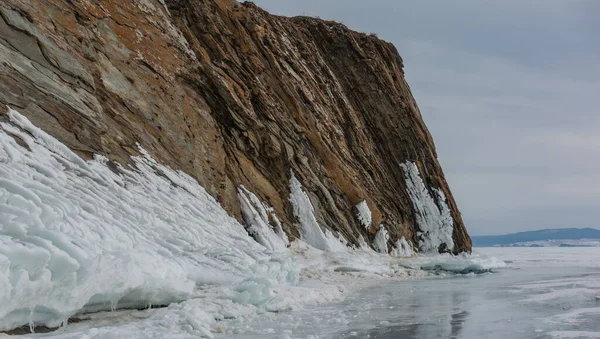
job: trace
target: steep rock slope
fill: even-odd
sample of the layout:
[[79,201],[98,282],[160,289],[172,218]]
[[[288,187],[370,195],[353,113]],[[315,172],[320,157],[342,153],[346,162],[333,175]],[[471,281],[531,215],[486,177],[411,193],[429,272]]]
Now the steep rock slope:
[[471,242],[437,160],[434,144],[404,78],[402,61],[394,46],[375,37],[351,31],[341,24],[303,17],[291,18],[272,16],[251,3],[240,4],[232,0],[58,0],[38,1],[6,0],[0,5],[0,114],[10,105],[86,159],[97,153],[122,164],[131,163],[130,156],[138,154],[137,142],[159,161],[194,176],[235,218],[251,223],[240,208],[238,189],[241,184],[272,209],[289,237],[304,237],[301,219],[289,198],[295,188],[305,193],[314,209],[313,216],[324,232],[337,232],[351,244],[360,245],[361,237],[382,253],[410,242],[424,251],[449,249],[455,252],[470,251]]

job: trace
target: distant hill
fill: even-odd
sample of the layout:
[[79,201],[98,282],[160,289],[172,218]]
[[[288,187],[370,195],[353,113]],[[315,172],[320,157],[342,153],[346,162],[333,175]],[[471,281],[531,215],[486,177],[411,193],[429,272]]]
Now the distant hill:
[[503,246],[520,243],[536,241],[555,240],[568,240],[591,239],[600,239],[600,230],[589,228],[566,228],[562,229],[548,229],[515,233],[503,235],[483,236],[471,236],[473,246],[479,247],[494,246]]

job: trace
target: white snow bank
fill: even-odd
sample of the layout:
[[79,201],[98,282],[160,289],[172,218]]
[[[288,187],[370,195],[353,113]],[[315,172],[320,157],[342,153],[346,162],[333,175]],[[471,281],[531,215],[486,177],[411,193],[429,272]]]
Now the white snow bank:
[[[265,286],[296,281],[299,272],[291,266],[291,259],[275,259],[265,253],[265,249],[250,238],[242,226],[227,214],[211,196],[190,176],[157,163],[142,149],[142,156],[132,158],[136,168],[119,168],[119,175],[108,168],[106,158],[99,156],[89,161],[83,160],[58,141],[33,125],[16,111],[9,110],[10,123],[0,123],[0,331],[29,323],[57,326],[76,312],[123,307],[141,307],[153,304],[165,304],[193,297],[196,286],[210,284],[227,284],[244,290],[251,281]],[[255,290],[247,290],[247,303],[262,301],[253,295]],[[20,146],[12,136],[20,138],[28,147]]]
[[500,268],[506,267],[506,263],[498,258],[475,254],[462,253],[458,255],[445,254],[427,255],[422,255],[402,260],[401,261],[405,266],[410,268],[427,270],[451,272],[452,273],[462,273],[460,274],[475,272],[488,272]]
[[[282,229],[281,225],[272,208],[267,206],[261,202],[256,195],[249,191],[243,186],[238,187],[238,198],[240,202],[241,209],[248,233],[259,243],[268,249],[274,252],[279,252],[284,251],[289,244],[289,240]],[[269,221],[269,214],[273,221],[273,226]]]
[[453,220],[447,203],[445,194],[441,189],[433,188],[434,197],[431,196],[422,179],[418,168],[416,164],[412,162],[407,162],[400,165],[403,169],[408,192],[413,204],[416,214],[417,223],[421,231],[419,234],[419,248],[421,252],[437,252],[439,247],[442,243],[446,244],[448,249],[452,250],[454,247],[452,236],[453,230]]
[[[325,251],[346,251],[347,249],[344,243],[337,238],[329,229],[322,230],[314,214],[314,208],[307,194],[302,190],[302,185],[298,180],[292,171],[290,182],[290,201],[293,207],[294,213],[298,219],[300,226],[300,234],[303,241],[316,248]],[[342,237],[340,233],[337,237]]]
[[366,200],[362,200],[361,202],[356,205],[357,212],[356,216],[359,221],[364,227],[368,229],[371,226],[372,222],[372,215],[370,210],[367,204]]

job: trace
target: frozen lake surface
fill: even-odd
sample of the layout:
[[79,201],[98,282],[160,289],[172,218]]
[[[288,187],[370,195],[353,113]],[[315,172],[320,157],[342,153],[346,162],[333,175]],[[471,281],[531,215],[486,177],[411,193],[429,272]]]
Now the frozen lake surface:
[[441,274],[430,278],[386,284],[364,290],[341,303],[318,307],[303,311],[266,314],[248,323],[237,323],[233,321],[225,326],[234,326],[239,334],[221,336],[229,338],[417,338],[600,338],[600,248],[480,248],[477,252],[497,257],[507,262],[507,267],[493,273],[458,275]]

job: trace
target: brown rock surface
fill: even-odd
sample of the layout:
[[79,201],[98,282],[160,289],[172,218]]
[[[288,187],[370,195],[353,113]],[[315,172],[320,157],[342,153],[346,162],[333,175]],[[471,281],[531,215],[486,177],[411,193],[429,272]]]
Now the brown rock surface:
[[[390,245],[401,236],[418,243],[416,212],[408,195],[401,163],[415,161],[428,189],[439,188],[445,192],[454,222],[454,252],[471,251],[471,242],[437,160],[434,144],[405,80],[402,60],[394,46],[373,36],[355,32],[338,23],[303,17],[288,18],[270,15],[253,4],[224,0],[4,0],[0,5],[0,114],[9,105],[85,157],[99,152],[118,162],[127,163],[139,144],[163,163],[191,174],[235,216],[241,218],[235,188],[241,184],[274,207],[288,235],[298,237],[297,221],[288,200],[290,175],[293,170],[312,200],[320,225],[341,233],[355,245],[360,235],[372,241],[378,224],[384,223],[390,234]],[[364,199],[372,211],[374,224],[368,231],[355,218],[355,205]]]

